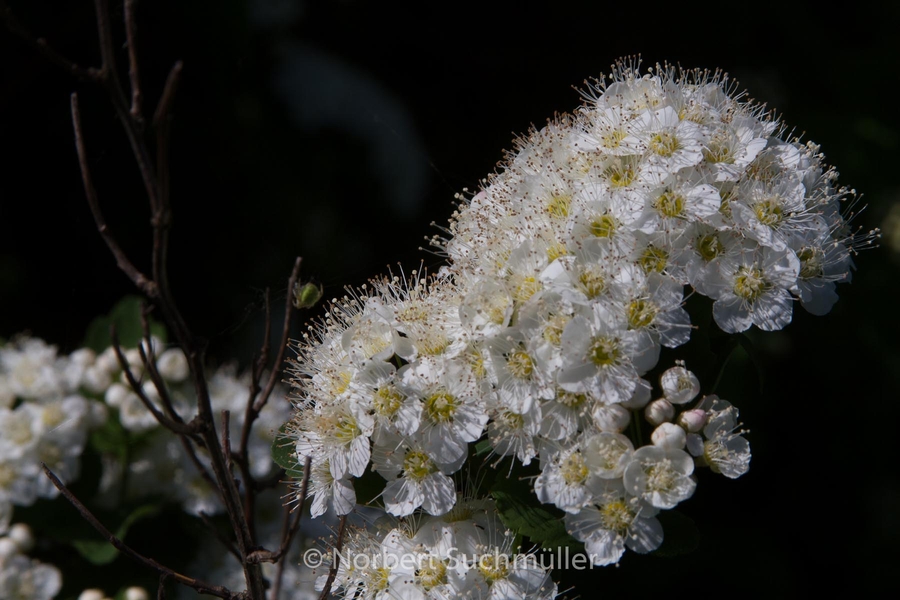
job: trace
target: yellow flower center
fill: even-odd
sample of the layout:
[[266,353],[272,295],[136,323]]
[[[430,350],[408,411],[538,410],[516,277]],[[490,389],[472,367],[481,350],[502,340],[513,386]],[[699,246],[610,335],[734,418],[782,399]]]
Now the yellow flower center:
[[384,417],[391,417],[397,412],[402,404],[403,396],[395,387],[388,386],[377,389],[374,395],[373,402],[374,407],[377,413]]
[[724,246],[719,238],[715,233],[712,233],[698,238],[696,246],[698,252],[703,260],[707,262],[711,261],[724,251]]
[[782,220],[783,214],[783,210],[781,204],[776,197],[757,202],[753,207],[754,213],[760,223],[770,226],[775,226]]
[[666,267],[668,256],[666,250],[651,245],[646,248],[638,259],[638,264],[646,273],[657,272],[662,272]]
[[415,574],[416,578],[418,582],[426,592],[439,585],[446,582],[446,567],[445,563],[435,556],[428,556]]
[[657,313],[657,308],[652,302],[642,299],[636,299],[629,303],[626,309],[626,313],[629,329],[640,329],[649,326],[653,321]]
[[602,238],[609,238],[614,235],[619,225],[618,221],[612,215],[604,214],[597,218],[591,223],[590,230],[594,236]]
[[671,191],[667,190],[658,197],[654,202],[653,206],[661,216],[668,218],[673,218],[682,215],[684,208],[685,200],[684,196]]
[[414,481],[418,482],[436,471],[436,469],[428,455],[423,452],[417,451],[411,451],[406,454],[403,463],[403,471],[405,476]]
[[592,299],[601,295],[606,288],[604,277],[591,265],[584,268],[579,276],[579,281],[581,289],[588,298]]
[[606,366],[614,364],[619,357],[618,341],[613,338],[605,337],[601,337],[595,338],[591,346],[589,353],[590,360],[597,366]]
[[674,134],[670,132],[660,132],[651,138],[649,142],[649,147],[652,152],[664,157],[668,157],[675,153],[680,148],[680,144]]
[[496,553],[498,554],[486,554],[481,556],[478,561],[478,570],[484,577],[489,585],[498,580],[504,579],[509,575],[510,569],[510,559],[508,555]]
[[425,402],[425,410],[430,419],[435,422],[442,423],[451,421],[459,403],[455,397],[446,391],[439,391],[429,396]]
[[765,279],[762,270],[756,267],[751,267],[741,266],[738,270],[735,279],[733,290],[736,295],[749,302],[755,302],[762,294],[768,290],[770,286]]
[[628,528],[634,520],[635,515],[629,508],[624,500],[620,499],[608,503],[602,506],[599,510],[602,524],[604,529],[624,535]]
[[801,263],[799,275],[800,279],[809,279],[822,277],[824,273],[824,255],[820,249],[813,247],[804,247],[798,252],[797,256]]
[[588,477],[590,472],[580,452],[574,452],[562,461],[560,468],[561,474],[565,482],[570,485],[578,485],[584,482]]
[[547,204],[546,209],[550,216],[556,218],[564,218],[568,216],[572,198],[571,195],[554,195],[549,200]]
[[532,359],[529,354],[523,351],[517,351],[508,356],[507,363],[507,367],[510,373],[515,377],[521,379],[526,379],[530,378],[534,370],[534,364]]

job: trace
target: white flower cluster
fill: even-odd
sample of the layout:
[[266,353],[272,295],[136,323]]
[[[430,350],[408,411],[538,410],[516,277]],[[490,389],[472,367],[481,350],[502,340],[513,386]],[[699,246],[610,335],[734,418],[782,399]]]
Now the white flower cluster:
[[[872,238],[849,232],[839,204],[855,193],[835,186],[836,173],[824,167],[816,145],[782,140],[782,127],[757,105],[742,101],[724,75],[664,69],[642,76],[633,67],[619,66],[609,83],[599,81],[575,115],[560,117],[522,139],[501,170],[455,213],[446,238],[431,239],[452,261],[431,279],[387,277],[332,303],[326,317],[297,345],[298,359],[293,366],[297,411],[291,423],[300,465],[311,459],[312,515],[351,513],[357,502],[354,483],[370,466],[387,481],[379,498],[388,512],[400,518],[420,510],[436,517],[449,513],[458,497],[452,477],[471,455],[471,443],[529,466],[537,458],[541,470],[533,485],[538,498],[565,511],[568,530],[587,545],[597,565],[617,562],[626,547],[643,553],[659,547],[663,532],[655,515],[690,497],[695,489],[694,466],[706,466],[733,479],[749,469],[750,447],[737,430],[737,409],[711,395],[687,407],[700,393],[699,380],[680,363],[662,374],[662,397],[650,403],[652,386],[643,376],[657,366],[661,347],[676,348],[689,340],[692,324],[684,306],[686,285],[712,299],[715,322],[727,332],[780,329],[790,322],[794,296],[812,313],[826,313],[835,301],[835,283],[850,280],[851,254]],[[653,427],[649,445],[642,445],[647,422]]]
[[10,528],[6,536],[0,536],[0,598],[14,600],[50,600],[58,594],[62,586],[62,577],[60,571],[54,566],[42,563],[27,556],[35,544],[30,528],[23,524],[16,524]]
[[[466,598],[490,600],[551,600],[557,596],[557,588],[546,569],[531,555],[516,555],[512,547],[514,535],[500,527],[493,504],[490,500],[461,500],[454,509],[442,517],[430,517],[418,520],[404,520],[388,519],[378,527],[355,528],[345,536],[336,572],[330,592],[340,597],[367,600],[382,598],[424,599],[429,598]],[[322,574],[316,582],[318,590],[323,590],[329,575]]]
[[[126,466],[115,461],[105,456],[102,488],[111,502],[118,502],[117,486],[127,481],[126,495],[131,498],[163,494],[182,503],[187,512],[216,514],[223,509],[182,448],[177,437],[161,427],[130,386],[112,347],[98,354],[84,347],[67,356],[59,356],[56,348],[39,339],[21,335],[0,348],[0,533],[8,526],[13,505],[30,506],[38,498],[56,498],[58,491],[40,469],[42,461],[67,484],[79,477],[82,456],[90,432],[107,424],[108,419],[117,417],[123,428],[142,439]],[[252,476],[263,479],[277,468],[271,457],[271,446],[279,426],[291,416],[288,402],[269,402],[254,423],[247,442]],[[238,376],[233,366],[223,366],[211,373],[208,381],[213,413],[229,410],[232,436],[240,436],[250,386],[248,375]],[[157,353],[158,372],[167,385],[171,400],[181,414],[191,416],[195,411],[194,391],[188,379],[188,364],[180,349],[169,348]],[[141,384],[144,394],[162,411],[162,400],[145,370],[138,348],[122,350],[133,376]],[[207,454],[198,449],[197,458],[209,468]],[[286,393],[279,385],[272,393],[277,400]],[[163,347],[160,341],[153,339],[154,350]]]
[[39,498],[55,498],[58,492],[49,479],[43,475],[40,465],[44,463],[64,481],[76,480],[80,471],[80,458],[86,444],[89,431],[105,422],[108,412],[102,403],[89,399],[81,391],[89,377],[87,365],[93,360],[93,353],[88,350],[80,350],[68,356],[58,356],[56,348],[39,339],[22,336],[0,347],[0,534],[5,531],[9,523],[13,505],[30,506]]

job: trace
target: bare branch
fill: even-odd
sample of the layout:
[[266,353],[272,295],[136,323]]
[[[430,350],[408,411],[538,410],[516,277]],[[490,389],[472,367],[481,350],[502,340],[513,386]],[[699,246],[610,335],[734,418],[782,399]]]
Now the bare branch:
[[[304,466],[304,473],[300,488],[297,505],[291,508],[285,519],[285,525],[282,529],[282,538],[280,546],[278,550],[274,552],[259,550],[248,556],[248,561],[257,562],[269,562],[276,563],[286,554],[298,530],[303,513],[307,494],[311,462],[311,457],[307,457]],[[288,514],[294,515],[288,528],[287,518]],[[273,598],[277,598],[276,594]]]
[[131,87],[131,105],[130,114],[136,123],[143,123],[142,108],[142,94],[140,85],[137,55],[137,28],[135,18],[136,7],[138,0],[125,0],[124,5],[124,15],[127,43],[129,63],[129,76]]
[[160,574],[157,595],[157,600],[165,600],[167,596],[165,587],[168,579],[169,578],[167,574],[163,573],[164,574]]
[[200,593],[208,594],[228,600],[236,600],[241,596],[226,588],[183,575],[161,564],[154,560],[144,556],[132,549],[113,534],[80,502],[45,464],[41,463],[42,468],[47,476],[59,491],[78,511],[82,517],[92,526],[111,544],[124,554],[136,561],[153,570],[195,590]]
[[99,82],[101,77],[98,68],[84,68],[60,54],[50,46],[46,39],[42,37],[36,37],[17,20],[5,0],[0,0],[0,16],[5,22],[7,29],[41,54],[51,62],[81,80]]
[[221,445],[222,445],[226,468],[230,472],[232,468],[232,459],[230,437],[229,418],[230,420],[230,411],[224,409],[221,414],[221,422],[222,432]]
[[226,539],[211,521],[209,516],[205,511],[200,511],[199,515],[204,523],[211,532],[226,549],[231,554],[240,561],[241,557],[237,549],[232,542]]
[[333,551],[333,559],[331,567],[321,595],[318,600],[326,600],[330,594],[332,586],[338,570],[347,517],[345,514],[341,517],[338,535]]
[[300,270],[302,261],[302,257],[296,257],[295,263],[288,281],[288,298],[286,302],[283,330],[279,346],[279,351],[265,388],[257,400],[254,408],[258,412],[262,410],[273,390],[278,378],[278,374],[281,370],[281,366],[284,360],[285,352],[289,342],[291,321],[294,313],[293,304],[290,299],[299,277]]
[[141,383],[137,381],[121,348],[118,339],[115,324],[110,327],[111,342],[121,368],[132,390],[160,424],[173,432],[180,434],[191,434],[196,432],[194,427],[190,424],[175,421],[160,412],[153,402],[148,398]]
[[82,130],[81,120],[77,93],[72,93],[71,98],[71,110],[75,141],[85,193],[98,231],[116,260],[117,265],[144,294],[153,299],[158,298],[158,289],[155,283],[147,278],[142,272],[138,270],[126,255],[109,230],[100,208],[88,165]]

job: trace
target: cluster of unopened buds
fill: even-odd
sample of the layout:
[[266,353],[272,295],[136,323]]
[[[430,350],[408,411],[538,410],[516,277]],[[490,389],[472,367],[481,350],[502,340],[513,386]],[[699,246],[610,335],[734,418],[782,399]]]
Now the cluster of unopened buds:
[[298,359],[293,364],[296,413],[290,424],[300,466],[309,460],[313,516],[351,513],[357,504],[355,480],[371,469],[384,477],[379,503],[396,518],[423,512],[437,517],[452,512],[459,496],[454,476],[474,456],[511,457],[510,475],[537,460],[539,471],[532,488],[538,499],[562,509],[568,531],[585,545],[596,565],[617,563],[626,548],[645,553],[660,546],[664,533],[656,515],[690,497],[696,488],[695,468],[703,466],[734,479],[747,471],[751,455],[734,406],[715,396],[700,397],[701,382],[681,362],[662,372],[656,394],[646,376],[657,367],[661,347],[675,348],[688,342],[693,327],[684,306],[687,288],[711,299],[714,322],[727,333],[781,329],[790,322],[795,300],[814,315],[828,312],[836,299],[835,284],[850,280],[853,253],[874,237],[848,228],[855,192],[836,186],[836,172],[824,166],[817,145],[783,138],[784,128],[760,106],[741,99],[726,75],[661,68],[643,75],[630,65],[620,65],[610,77],[591,86],[580,109],[522,137],[498,173],[484,181],[478,194],[464,197],[445,234],[430,240],[450,261],[434,277],[384,277],[331,303],[326,317],[297,344]]

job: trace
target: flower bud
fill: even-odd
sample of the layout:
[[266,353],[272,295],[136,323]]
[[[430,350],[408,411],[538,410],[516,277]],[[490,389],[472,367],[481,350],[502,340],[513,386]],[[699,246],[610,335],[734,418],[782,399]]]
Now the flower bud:
[[[144,370],[143,362],[138,349],[128,349],[124,354],[132,374],[136,380],[140,380]],[[121,377],[122,381],[127,383],[127,379],[123,373]]]
[[309,282],[302,284],[298,282],[295,286],[294,291],[294,306],[298,309],[303,309],[310,308],[316,304],[321,298],[323,294],[323,290],[322,286]]
[[109,387],[112,381],[110,372],[100,366],[96,364],[87,368],[83,376],[83,386],[89,391],[95,393],[102,393]]
[[688,433],[697,433],[706,425],[707,419],[706,411],[699,409],[695,409],[683,412],[678,416],[677,423],[680,426]]
[[120,383],[112,383],[106,391],[104,398],[106,403],[110,406],[116,408],[120,407],[127,397],[132,392],[127,386]]
[[86,589],[78,596],[78,600],[104,600],[106,597],[102,590],[94,588],[90,589]]
[[9,538],[4,537],[0,539],[0,563],[1,565],[3,560],[15,555],[19,553],[17,544]]
[[9,529],[8,536],[16,545],[20,553],[27,554],[34,546],[34,538],[29,526],[23,523],[16,523]]
[[117,372],[120,368],[116,354],[112,347],[107,347],[97,358],[95,364],[97,367],[110,374]]
[[665,422],[670,422],[674,416],[674,408],[670,402],[664,399],[657,399],[647,405],[644,412],[646,420],[652,425],[657,426]]
[[91,365],[93,365],[96,359],[96,355],[94,351],[89,348],[81,348],[76,350],[69,355],[69,360],[73,363],[85,368]]
[[685,368],[680,366],[676,366],[667,370],[661,375],[660,382],[665,398],[673,404],[684,404],[694,399],[700,393],[700,383],[696,376]]
[[627,427],[630,421],[630,411],[618,404],[608,405],[609,406],[599,405],[592,410],[592,415],[594,423],[601,432],[621,433]]
[[141,587],[133,586],[126,589],[124,594],[125,600],[149,600],[149,596],[146,590]]
[[157,367],[161,376],[168,381],[173,382],[180,382],[186,379],[189,373],[188,363],[183,351],[177,348],[172,348],[163,352],[157,359]]
[[672,423],[662,423],[651,433],[651,439],[653,444],[666,450],[671,450],[675,449],[680,450],[684,448],[686,443],[686,433],[681,427]]

